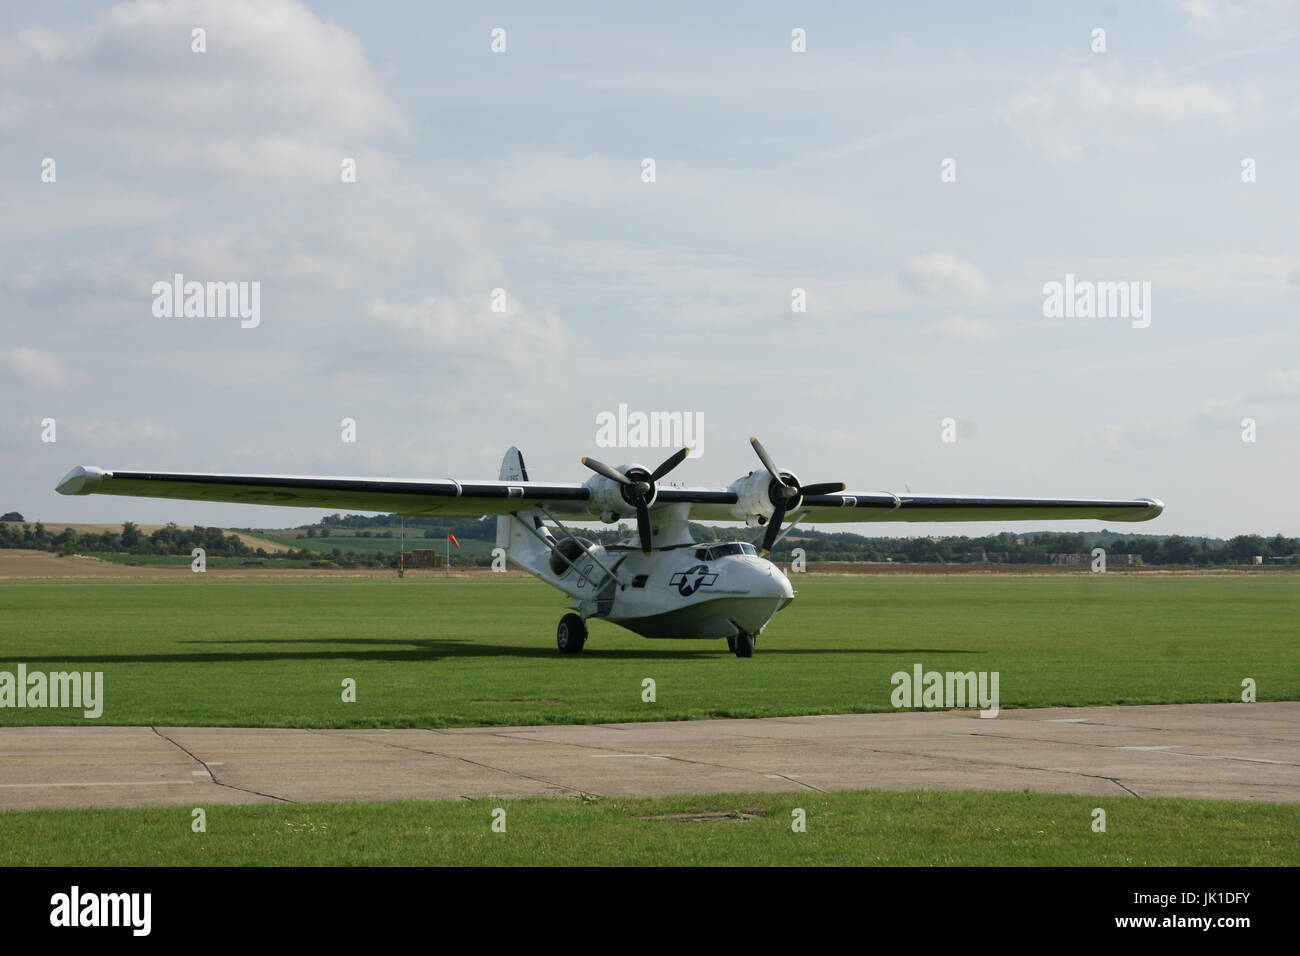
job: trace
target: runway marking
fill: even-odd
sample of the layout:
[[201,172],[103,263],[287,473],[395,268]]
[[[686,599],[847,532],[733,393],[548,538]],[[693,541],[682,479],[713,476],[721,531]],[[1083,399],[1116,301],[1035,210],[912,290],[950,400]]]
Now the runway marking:
[[48,783],[0,784],[0,788],[35,788],[58,787],[88,787],[95,786],[100,787],[123,786],[174,785],[192,785],[195,781],[177,780],[179,781],[149,781],[127,782],[70,782]]
[[1116,749],[1135,751],[1161,751],[1174,749],[1175,745],[1162,745],[1140,746],[1123,746],[1115,748]]

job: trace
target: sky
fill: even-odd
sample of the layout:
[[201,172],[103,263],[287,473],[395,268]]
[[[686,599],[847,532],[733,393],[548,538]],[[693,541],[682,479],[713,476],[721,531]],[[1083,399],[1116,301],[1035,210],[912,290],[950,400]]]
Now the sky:
[[[581,456],[654,465],[673,449],[601,447],[596,420],[620,407],[702,416],[703,452],[672,474],[688,485],[723,487],[755,467],[750,434],[805,482],[845,481],[851,491],[1163,499],[1165,515],[1132,531],[1220,536],[1300,532],[1300,186],[1300,1],[1099,3],[371,4],[282,0],[143,2],[11,4],[0,11],[0,509],[51,522],[126,521],[269,528],[312,521],[325,511],[55,494],[53,485],[76,464],[116,469],[495,479],[505,448],[520,446],[534,480],[585,481]],[[258,283],[259,319],[157,315],[155,282]],[[1128,311],[1048,315],[1046,287],[1079,282],[1136,284]],[[840,526],[867,534],[968,534],[1044,528],[1037,523]]]

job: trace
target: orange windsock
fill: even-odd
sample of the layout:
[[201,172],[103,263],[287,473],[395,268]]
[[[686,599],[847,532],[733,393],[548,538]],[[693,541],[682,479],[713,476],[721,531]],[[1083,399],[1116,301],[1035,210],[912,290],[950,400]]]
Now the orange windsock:
[[460,543],[454,534],[449,534],[448,538],[457,548],[461,547]]

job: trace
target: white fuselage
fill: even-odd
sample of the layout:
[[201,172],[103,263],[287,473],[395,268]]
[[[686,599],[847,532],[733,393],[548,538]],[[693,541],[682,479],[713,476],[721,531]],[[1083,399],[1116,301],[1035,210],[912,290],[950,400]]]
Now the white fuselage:
[[728,638],[741,634],[758,635],[776,612],[792,600],[795,593],[786,575],[776,565],[762,557],[746,542],[662,545],[647,555],[633,542],[603,546],[572,537],[557,539],[549,528],[525,515],[501,520],[499,542],[513,562],[570,597],[573,609],[585,619],[605,619],[650,638]]
[[[635,532],[616,545],[597,545],[564,527],[542,509],[527,509],[498,519],[497,545],[506,551],[511,561],[571,597],[573,609],[585,619],[605,619],[649,638],[731,638],[741,634],[757,636],[776,613],[793,599],[795,593],[785,574],[774,563],[760,556],[752,544],[741,542],[692,543],[688,524],[689,508],[679,504],[660,504],[651,511],[651,553],[644,553]],[[598,475],[586,482],[592,494],[588,509],[593,518],[609,523],[635,514],[613,481]],[[502,480],[522,478],[522,461],[513,449],[502,464]],[[641,467],[625,464],[624,470]]]
[[[786,575],[773,563],[753,553],[718,553],[751,546],[715,544],[670,548],[646,555],[635,549],[598,547],[576,562],[584,577],[571,568],[565,578],[574,579],[572,592],[584,617],[605,618],[648,638],[726,638],[741,633],[758,635],[776,613],[793,599],[795,593]],[[617,582],[611,585],[601,565],[613,572]]]

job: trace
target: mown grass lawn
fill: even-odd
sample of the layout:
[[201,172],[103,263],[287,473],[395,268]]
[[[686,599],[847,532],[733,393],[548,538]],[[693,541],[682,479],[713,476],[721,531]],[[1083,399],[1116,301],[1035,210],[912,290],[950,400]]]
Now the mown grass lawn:
[[[593,622],[586,652],[576,658],[556,652],[553,631],[563,609],[562,596],[537,582],[518,578],[117,581],[0,583],[0,670],[103,670],[106,702],[100,724],[230,725],[320,727],[432,727],[769,716],[890,710],[891,674],[920,664],[928,671],[999,671],[1002,707],[1237,701],[1245,678],[1255,679],[1260,701],[1300,698],[1300,588],[1291,578],[1081,576],[965,578],[797,578],[798,598],[769,625],[752,660],[737,660],[720,641],[650,641],[603,622]],[[80,711],[0,708],[0,725],[86,723]],[[642,702],[642,680],[655,679],[657,702]],[[357,702],[342,702],[342,682],[356,680]]]
[[[1272,866],[1300,864],[1300,807],[1168,799],[1151,800],[1017,793],[851,791],[828,794],[742,794],[636,799],[350,803],[206,807],[206,833],[192,832],[192,808],[0,812],[0,866],[302,865],[925,865]],[[1107,811],[1107,832],[1092,832],[1093,810],[1100,805]],[[494,811],[504,810],[505,832],[493,832]],[[792,831],[795,810],[803,810],[806,832]],[[715,814],[707,821],[687,822],[677,816]]]

